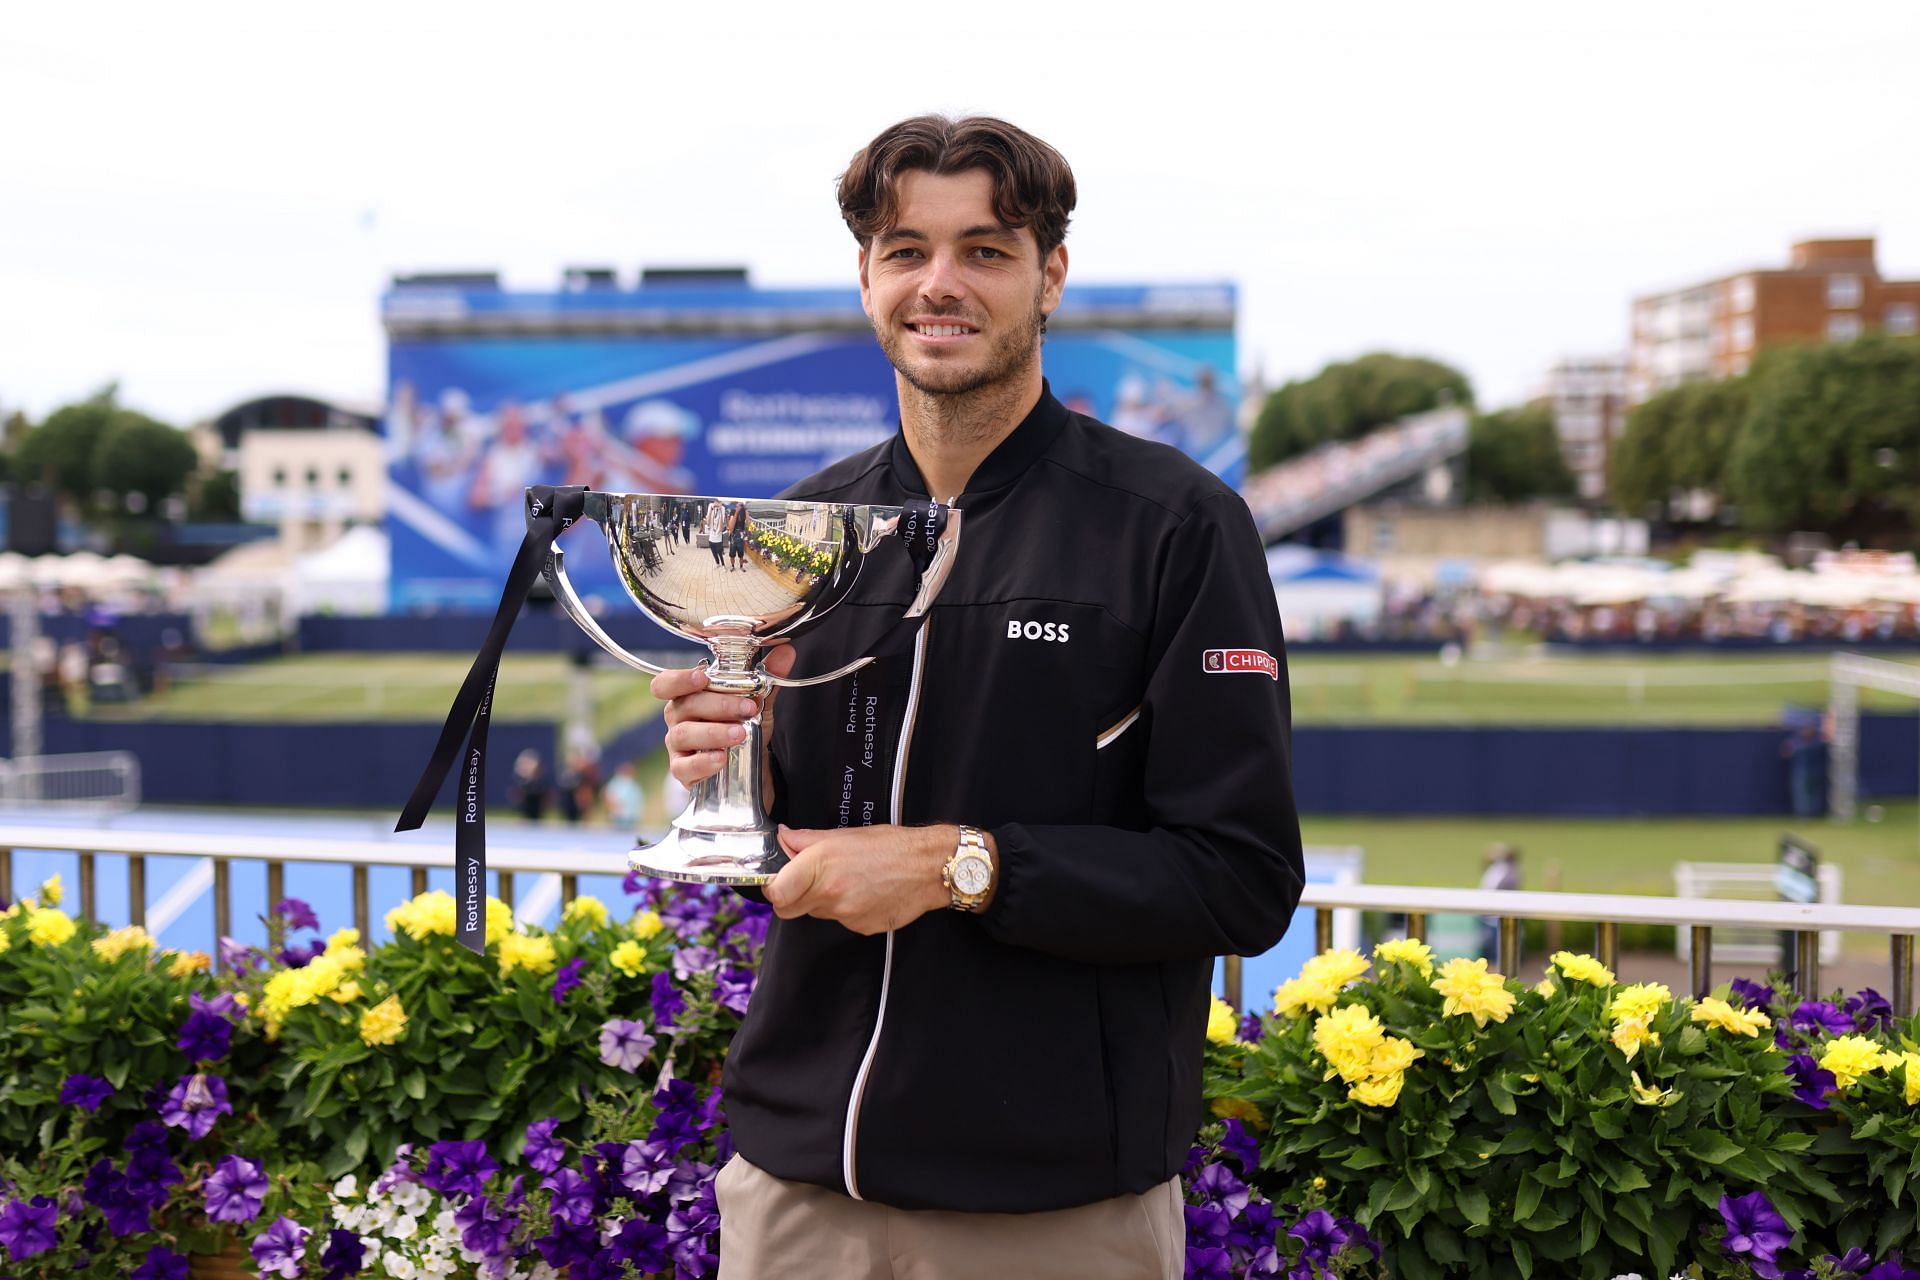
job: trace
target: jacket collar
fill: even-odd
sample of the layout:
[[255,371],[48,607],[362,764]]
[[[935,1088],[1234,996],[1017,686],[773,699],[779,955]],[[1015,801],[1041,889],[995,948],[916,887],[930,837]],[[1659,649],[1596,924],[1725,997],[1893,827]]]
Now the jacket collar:
[[[1051,447],[1068,417],[1068,411],[1051,393],[1050,386],[1043,380],[1042,392],[1033,409],[983,461],[969,480],[963,496],[976,496],[1008,487],[1024,475],[1028,468]],[[911,454],[902,429],[892,438],[890,464],[897,482],[910,493],[926,496],[926,485]]]

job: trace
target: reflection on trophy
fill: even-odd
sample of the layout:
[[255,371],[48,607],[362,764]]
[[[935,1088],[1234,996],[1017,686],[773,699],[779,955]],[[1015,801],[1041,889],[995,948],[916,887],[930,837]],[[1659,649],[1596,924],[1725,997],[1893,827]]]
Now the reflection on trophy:
[[[866,557],[896,537],[920,569],[918,589],[902,620],[923,619],[950,572],[959,537],[960,511],[938,506],[899,507],[588,491],[583,514],[602,527],[619,577],[631,598],[657,625],[710,648],[706,670],[712,690],[763,699],[775,686],[808,686],[838,680],[876,659],[865,656],[826,674],[802,679],[774,677],[761,668],[769,647],[788,643],[849,596]],[[629,863],[642,874],[684,881],[755,885],[768,883],[787,860],[764,813],[761,717],[745,723],[746,738],[728,751],[723,771],[692,786],[689,805],[660,842],[636,846]],[[597,623],[567,579],[563,551],[552,548],[544,571],[564,611],[604,650],[635,670],[657,674],[664,670],[626,651]],[[691,547],[668,548],[663,531],[682,523],[690,515]]]

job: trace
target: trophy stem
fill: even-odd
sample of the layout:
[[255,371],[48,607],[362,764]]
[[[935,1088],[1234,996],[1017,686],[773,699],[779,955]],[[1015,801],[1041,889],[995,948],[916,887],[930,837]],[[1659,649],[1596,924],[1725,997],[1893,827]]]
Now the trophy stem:
[[764,777],[763,726],[760,714],[744,722],[745,740],[729,749],[721,772],[692,785],[687,809],[672,823],[672,829],[659,843],[638,845],[629,856],[629,865],[642,873],[681,881],[760,886],[770,881],[787,860],[774,831],[763,815],[762,802]]

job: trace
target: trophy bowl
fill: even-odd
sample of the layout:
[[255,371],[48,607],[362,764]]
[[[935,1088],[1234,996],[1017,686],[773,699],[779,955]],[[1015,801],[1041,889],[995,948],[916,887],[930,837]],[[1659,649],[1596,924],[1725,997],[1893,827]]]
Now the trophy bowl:
[[[636,606],[663,629],[708,647],[706,670],[712,690],[763,700],[775,687],[819,685],[842,678],[876,659],[866,655],[825,674],[800,679],[773,676],[761,666],[771,647],[789,643],[849,596],[867,557],[896,539],[919,570],[918,592],[901,617],[905,626],[923,619],[951,570],[961,523],[959,510],[933,503],[897,506],[587,491],[583,516],[601,526],[620,582]],[[746,738],[728,750],[722,771],[691,786],[689,803],[660,841],[637,844],[628,861],[641,874],[688,882],[757,886],[769,882],[787,860],[763,807],[764,768],[761,715],[745,721]],[[656,675],[666,670],[628,652],[599,625],[567,578],[564,553],[555,545],[543,568],[560,606],[603,650],[632,669]]]

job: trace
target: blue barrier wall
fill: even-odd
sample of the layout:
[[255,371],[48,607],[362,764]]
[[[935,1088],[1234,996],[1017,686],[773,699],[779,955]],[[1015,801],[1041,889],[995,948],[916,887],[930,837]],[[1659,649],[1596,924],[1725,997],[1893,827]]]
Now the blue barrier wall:
[[[468,613],[398,614],[374,617],[305,616],[299,620],[298,649],[307,652],[353,651],[358,652],[434,651],[471,655],[477,652],[491,624],[491,615]],[[593,642],[564,614],[550,607],[524,609],[515,624],[508,645],[509,650],[536,652],[598,652]],[[686,649],[690,663],[701,650],[653,625],[634,609],[615,610],[600,618],[601,625],[619,642],[632,650]]]

